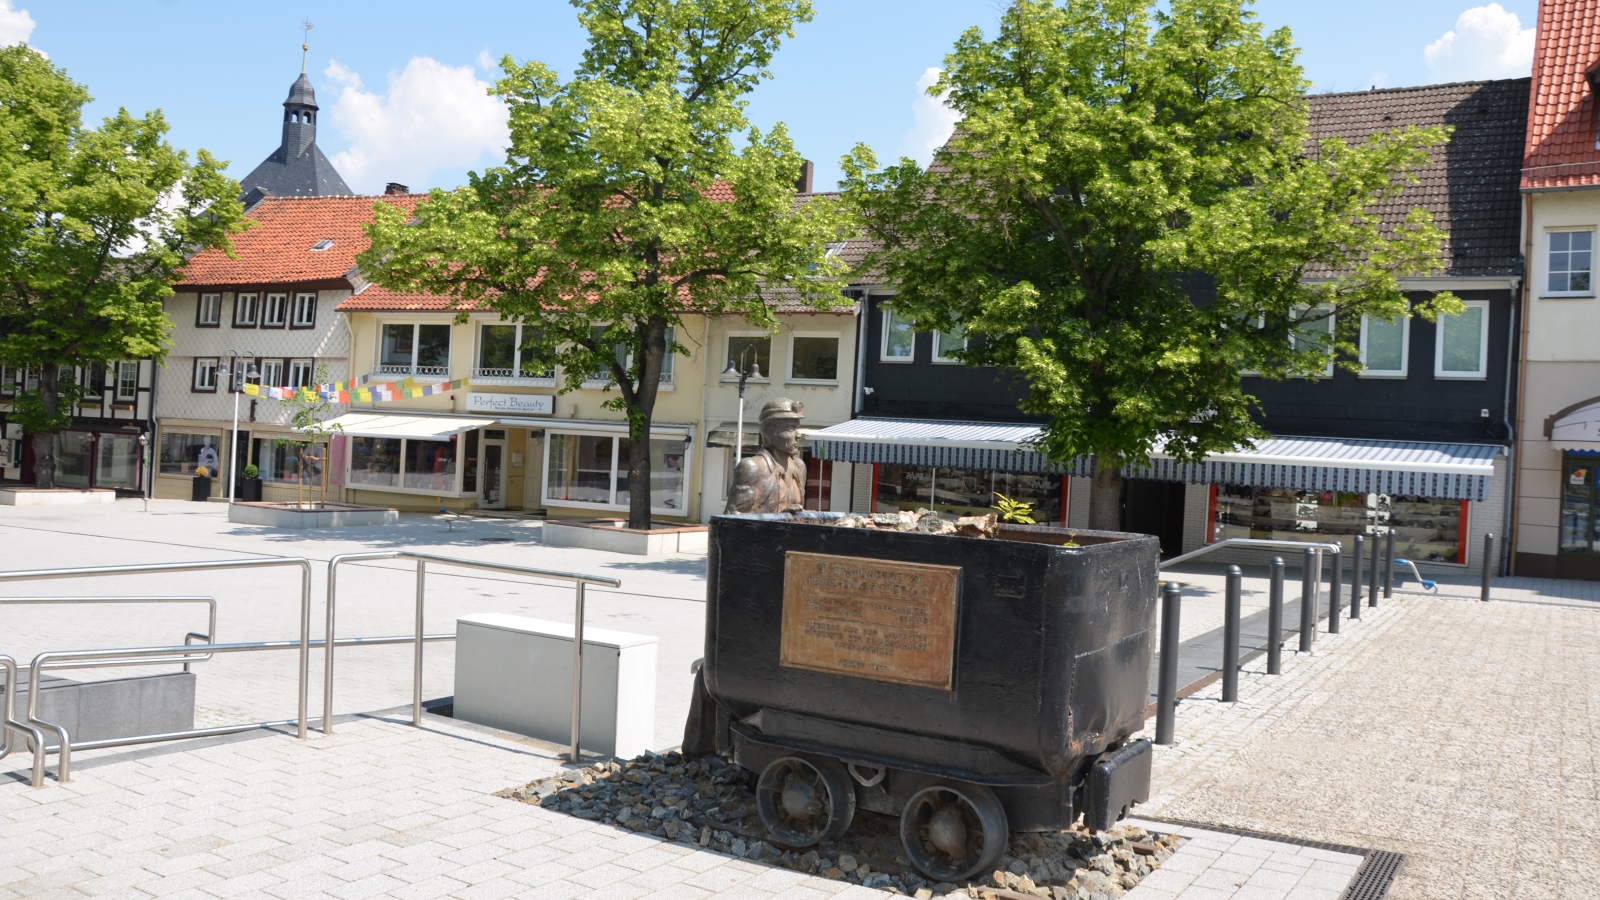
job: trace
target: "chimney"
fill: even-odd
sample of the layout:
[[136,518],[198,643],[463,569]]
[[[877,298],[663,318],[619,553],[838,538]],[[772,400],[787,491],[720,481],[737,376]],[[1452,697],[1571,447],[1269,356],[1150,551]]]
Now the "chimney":
[[386,184],[384,195],[406,195],[410,193],[408,185],[399,183],[391,182]]
[[813,193],[814,166],[813,162],[809,160],[802,160],[801,173],[796,182],[796,189],[798,193],[805,194]]

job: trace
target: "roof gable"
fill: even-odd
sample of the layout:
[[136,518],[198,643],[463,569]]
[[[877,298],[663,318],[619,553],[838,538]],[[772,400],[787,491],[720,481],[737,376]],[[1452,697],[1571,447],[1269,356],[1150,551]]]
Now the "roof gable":
[[1600,0],[1541,0],[1538,16],[1533,88],[1530,96],[1522,187],[1527,190],[1600,185],[1600,121],[1594,87],[1588,74],[1600,64]]

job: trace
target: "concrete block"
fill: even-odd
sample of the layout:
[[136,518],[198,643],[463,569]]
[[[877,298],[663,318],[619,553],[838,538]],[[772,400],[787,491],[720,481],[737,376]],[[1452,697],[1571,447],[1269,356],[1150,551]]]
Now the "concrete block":
[[[454,712],[456,718],[561,744],[570,743],[573,630],[571,624],[503,614],[479,614],[460,617],[457,627]],[[583,750],[624,758],[638,756],[654,742],[657,637],[585,627],[580,739]]]
[[[39,702],[39,719],[67,728],[73,743],[191,730],[194,726],[195,674],[176,672],[140,677],[94,681],[76,681],[50,676],[43,678]],[[16,701],[19,717],[25,713],[30,687],[23,672],[19,677]]]
[[42,490],[31,488],[7,488],[0,491],[0,505],[25,506],[51,506],[101,504],[110,504],[115,502],[116,494],[113,489],[59,489]]
[[389,525],[399,523],[399,511],[393,508],[329,503],[325,506],[301,508],[292,503],[284,504],[265,502],[237,502],[229,506],[228,518],[231,523],[295,529]]
[[707,552],[709,528],[703,525],[679,526],[658,526],[648,531],[623,528],[621,522],[604,520],[579,520],[569,521],[547,520],[543,526],[543,542],[548,546],[576,547],[634,555],[659,556],[682,552]]

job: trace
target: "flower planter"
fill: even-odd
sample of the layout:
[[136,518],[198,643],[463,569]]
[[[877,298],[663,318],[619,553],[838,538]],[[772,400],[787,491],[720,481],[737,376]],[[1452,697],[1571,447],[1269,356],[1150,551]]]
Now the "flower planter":
[[192,487],[191,500],[197,502],[208,502],[211,495],[211,491],[212,479],[208,476],[194,476],[192,483]]
[[262,501],[263,483],[259,477],[252,479],[243,479],[240,484],[237,499],[242,502],[258,502]]

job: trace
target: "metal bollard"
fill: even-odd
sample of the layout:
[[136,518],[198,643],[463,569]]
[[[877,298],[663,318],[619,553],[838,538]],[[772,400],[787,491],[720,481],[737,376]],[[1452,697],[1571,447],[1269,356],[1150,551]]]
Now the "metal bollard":
[[1301,593],[1299,651],[1308,652],[1312,650],[1317,618],[1316,588],[1320,581],[1321,560],[1319,551],[1309,548],[1304,551]]
[[1342,572],[1342,554],[1335,554],[1330,577],[1330,589],[1328,630],[1330,634],[1338,634],[1340,630]]
[[1378,605],[1380,541],[1375,533],[1370,540],[1368,606],[1376,608]]
[[1383,585],[1383,599],[1391,599],[1393,595],[1393,581],[1395,558],[1395,531],[1392,525],[1388,529],[1386,540]]
[[1174,742],[1176,697],[1178,676],[1179,628],[1181,597],[1181,585],[1168,581],[1163,587],[1162,626],[1155,743],[1159,745],[1169,745]]
[[1267,673],[1271,675],[1281,674],[1281,658],[1282,652],[1285,561],[1280,557],[1274,557],[1271,563],[1271,576],[1269,596],[1269,632]]
[[1230,565],[1227,570],[1227,580],[1226,584],[1222,695],[1222,702],[1236,702],[1238,697],[1239,648],[1241,627],[1242,581],[1242,571],[1237,565]]
[[1365,537],[1357,534],[1354,539],[1355,544],[1352,561],[1352,579],[1351,586],[1350,619],[1356,620],[1360,619],[1362,594],[1364,581],[1365,549]]
[[1494,567],[1494,536],[1490,533],[1486,533],[1484,537],[1482,572],[1481,601],[1488,602],[1491,598],[1491,580]]

